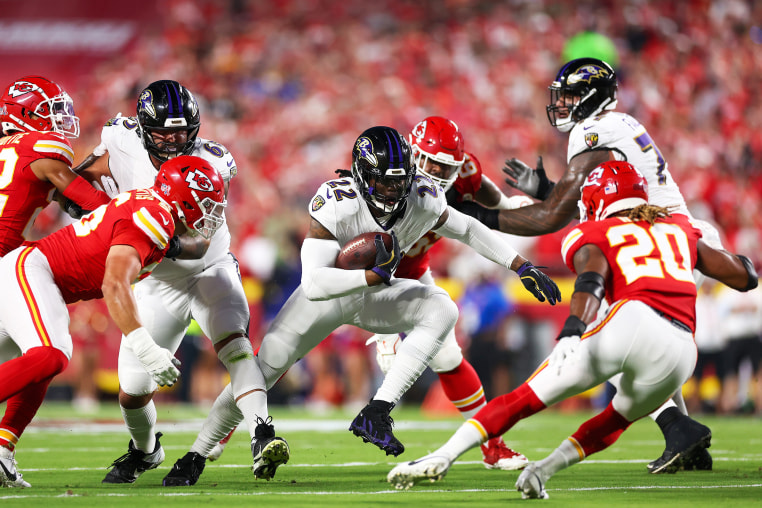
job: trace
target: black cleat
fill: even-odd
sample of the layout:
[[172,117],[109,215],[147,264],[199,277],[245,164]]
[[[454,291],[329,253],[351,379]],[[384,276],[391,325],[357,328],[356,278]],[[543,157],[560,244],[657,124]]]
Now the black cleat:
[[683,469],[687,471],[695,470],[698,471],[712,471],[713,461],[712,457],[706,448],[702,448],[683,461]]
[[118,484],[129,483],[134,483],[137,478],[145,471],[158,467],[163,461],[166,456],[159,440],[163,433],[156,433],[156,444],[153,452],[149,454],[135,448],[131,439],[128,445],[128,452],[114,461],[111,465],[112,468],[102,481],[102,483]]
[[711,446],[711,431],[708,427],[693,420],[688,417],[684,417],[674,424],[666,435],[667,445],[661,457],[651,462],[646,466],[650,474],[674,474],[682,467],[694,469],[697,460],[703,468],[711,469],[712,461],[711,457],[706,449]]
[[271,416],[266,420],[257,417],[257,424],[251,444],[251,449],[254,461],[252,469],[255,478],[269,480],[273,478],[278,467],[283,464],[287,463],[290,457],[290,450],[286,441],[282,438],[275,436],[274,426],[269,422],[273,421]]
[[163,486],[192,486],[197,482],[205,467],[206,458],[195,452],[187,452],[184,456],[177,460],[170,471],[163,479]]
[[363,442],[370,442],[386,452],[387,455],[392,455],[397,456],[404,452],[404,445],[392,434],[393,420],[389,414],[394,407],[394,403],[377,400],[372,400],[360,412],[350,425],[349,430],[363,439]]

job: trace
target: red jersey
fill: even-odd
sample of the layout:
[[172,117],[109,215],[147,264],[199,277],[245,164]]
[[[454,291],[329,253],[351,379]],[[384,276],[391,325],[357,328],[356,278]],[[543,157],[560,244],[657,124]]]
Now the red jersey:
[[[395,273],[395,277],[413,279],[419,279],[429,267],[430,261],[429,249],[442,237],[434,232],[429,231],[406,252]],[[466,153],[464,162],[452,187],[452,192],[448,192],[448,201],[462,202],[465,198],[471,200],[481,187],[483,174],[479,161],[472,154]]]
[[697,242],[702,235],[700,231],[692,226],[688,218],[680,213],[669,217],[657,219],[653,227],[647,222],[618,217],[597,221],[581,223],[569,232],[563,241],[562,250],[563,259],[569,268],[574,271],[573,256],[583,245],[590,244],[598,246],[607,259],[612,275],[606,282],[606,297],[609,303],[627,299],[638,300],[687,325],[695,332],[695,304],[697,292],[692,272],[697,260]]
[[107,256],[112,245],[130,245],[138,251],[142,268],[136,281],[145,278],[162,259],[175,230],[175,226],[169,206],[150,190],[135,190],[117,196],[109,203],[100,207],[80,220],[36,242],[28,243],[37,247],[46,255],[56,281],[67,304],[82,300],[102,298],[102,286]]
[[53,132],[30,132],[17,134],[0,138],[0,258],[22,244],[37,215],[49,204],[55,188],[51,182],[39,180],[30,167],[34,161],[47,158],[60,160],[71,166],[73,162],[74,153],[70,143],[63,135]]

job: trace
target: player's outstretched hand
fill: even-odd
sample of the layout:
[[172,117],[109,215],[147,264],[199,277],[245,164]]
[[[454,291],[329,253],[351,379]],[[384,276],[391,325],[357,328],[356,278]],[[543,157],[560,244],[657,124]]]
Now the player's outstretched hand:
[[125,346],[133,352],[143,366],[147,373],[149,373],[155,382],[161,386],[172,386],[177,380],[180,374],[178,369],[180,362],[170,351],[157,345],[145,328],[141,327],[124,336]]
[[375,239],[376,253],[375,265],[371,270],[383,279],[384,284],[389,285],[392,276],[396,270],[401,260],[401,254],[398,240],[393,230],[391,234],[393,244],[391,251],[387,250],[380,235],[376,235]]
[[560,291],[556,284],[544,273],[527,261],[518,268],[517,272],[525,288],[535,296],[541,302],[545,302],[546,298],[552,306],[561,301],[561,296]]
[[509,177],[504,180],[507,184],[519,190],[532,197],[542,200],[546,199],[555,184],[547,178],[543,165],[541,156],[539,156],[536,169],[532,168],[520,160],[513,158],[506,160],[503,172]]
[[572,363],[574,360],[574,356],[581,341],[581,337],[577,335],[560,338],[555,347],[550,354],[548,358],[548,368],[556,369],[556,374],[560,376],[563,365]]

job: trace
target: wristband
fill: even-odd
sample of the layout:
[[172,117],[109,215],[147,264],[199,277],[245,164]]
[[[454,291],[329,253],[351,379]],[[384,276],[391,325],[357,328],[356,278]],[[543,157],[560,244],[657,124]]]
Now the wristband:
[[576,336],[581,337],[585,331],[587,326],[578,316],[570,315],[566,320],[556,340],[559,340],[565,337]]

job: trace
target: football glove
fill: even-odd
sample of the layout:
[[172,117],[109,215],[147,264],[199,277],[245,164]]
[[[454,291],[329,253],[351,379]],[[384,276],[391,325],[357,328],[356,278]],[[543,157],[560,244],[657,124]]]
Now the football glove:
[[124,338],[126,347],[134,353],[146,371],[159,386],[172,386],[176,381],[180,374],[178,369],[180,362],[170,351],[157,345],[145,328],[140,327],[126,335]]
[[90,211],[84,209],[73,201],[67,198],[64,203],[63,208],[66,213],[71,217],[76,220],[81,219],[85,215],[89,214]]
[[376,360],[381,372],[385,375],[387,374],[396,356],[396,352],[400,345],[401,340],[399,334],[375,334],[366,341],[366,346],[375,343],[376,345]]
[[371,270],[381,277],[383,281],[387,286],[391,285],[390,281],[401,260],[401,256],[399,242],[393,230],[391,234],[393,244],[391,252],[387,250],[380,235],[376,235],[374,240],[376,248],[376,254],[375,265]]
[[169,242],[169,247],[164,255],[165,258],[169,258],[176,259],[180,254],[182,252],[182,248],[179,237],[178,235],[174,235]]
[[548,358],[548,368],[556,369],[556,374],[559,376],[564,365],[568,365],[576,362],[576,353],[581,342],[581,338],[577,335],[560,338],[555,347],[550,354]]
[[545,302],[546,298],[551,305],[554,305],[562,300],[559,288],[549,277],[528,261],[526,262],[520,266],[516,273],[518,274],[524,287],[531,293],[541,302]]
[[504,179],[506,183],[511,186],[518,189],[528,195],[541,200],[545,200],[547,198],[555,184],[547,178],[543,165],[541,156],[539,156],[536,170],[530,167],[518,159],[512,158],[505,161],[506,166],[502,170],[509,178]]

